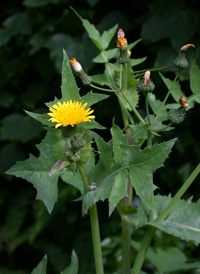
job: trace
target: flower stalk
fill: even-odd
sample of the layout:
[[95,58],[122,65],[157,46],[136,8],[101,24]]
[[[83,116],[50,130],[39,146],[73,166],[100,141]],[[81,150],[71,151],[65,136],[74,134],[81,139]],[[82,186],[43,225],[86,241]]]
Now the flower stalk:
[[[101,242],[100,235],[99,222],[98,218],[97,207],[95,203],[89,210],[91,225],[92,236],[94,253],[95,264],[96,274],[104,274],[104,271],[102,257]],[[89,191],[89,181],[87,175],[83,166],[81,162],[77,161],[76,163],[83,182],[84,184],[85,193]]]

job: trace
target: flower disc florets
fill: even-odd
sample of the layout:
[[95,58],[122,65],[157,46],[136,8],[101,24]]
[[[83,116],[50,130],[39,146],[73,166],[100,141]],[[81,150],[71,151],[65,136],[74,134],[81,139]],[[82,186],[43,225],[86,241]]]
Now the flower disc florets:
[[93,115],[89,115],[93,113],[94,112],[90,108],[86,109],[85,108],[87,104],[85,102],[82,106],[82,102],[74,101],[73,103],[71,99],[70,101],[64,102],[63,103],[59,102],[51,107],[49,107],[50,113],[46,113],[53,118],[48,119],[50,120],[49,121],[57,123],[55,126],[55,128],[62,126],[67,127],[65,126],[70,126],[74,127],[74,125],[84,122],[88,122],[87,121],[91,122],[90,119],[94,119],[96,117]]

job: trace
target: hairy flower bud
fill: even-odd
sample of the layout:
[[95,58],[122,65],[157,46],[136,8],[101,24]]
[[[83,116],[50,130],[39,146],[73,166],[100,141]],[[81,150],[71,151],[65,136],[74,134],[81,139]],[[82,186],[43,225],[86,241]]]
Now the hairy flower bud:
[[129,52],[127,48],[128,44],[126,37],[125,39],[125,34],[123,30],[121,29],[120,28],[117,34],[117,41],[116,41],[118,49],[117,53],[115,57],[117,59],[118,63],[123,64],[129,63],[128,62],[130,58],[130,50]]
[[88,76],[83,70],[81,64],[78,62],[77,62],[76,58],[71,58],[73,59],[69,60],[75,72],[77,73],[81,80],[84,85],[89,85],[91,84],[91,80]]

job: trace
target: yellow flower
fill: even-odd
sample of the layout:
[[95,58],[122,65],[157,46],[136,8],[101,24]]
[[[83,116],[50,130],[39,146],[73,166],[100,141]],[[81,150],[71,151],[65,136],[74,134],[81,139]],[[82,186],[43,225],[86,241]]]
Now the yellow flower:
[[75,125],[83,122],[87,122],[87,121],[91,122],[90,119],[94,119],[95,117],[94,115],[90,115],[94,110],[89,109],[91,108],[85,109],[87,103],[82,104],[82,102],[74,101],[74,103],[71,99],[70,101],[64,102],[63,103],[59,102],[48,109],[52,112],[46,113],[53,118],[48,119],[50,120],[49,121],[57,123],[54,128],[57,128],[61,126],[69,126],[69,125],[73,127]]
[[117,42],[116,40],[117,44],[117,48],[118,46],[121,50],[125,50],[127,47],[127,42],[126,38],[118,38]]

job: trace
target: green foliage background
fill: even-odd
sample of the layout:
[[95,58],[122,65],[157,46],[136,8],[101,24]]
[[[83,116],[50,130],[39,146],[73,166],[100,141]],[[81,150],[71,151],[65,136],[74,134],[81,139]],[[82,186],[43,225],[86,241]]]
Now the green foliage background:
[[[186,43],[192,43],[197,46],[188,56],[190,63],[194,57],[200,66],[200,48],[198,44],[200,36],[200,17],[197,10],[198,1],[186,1],[182,0],[165,2],[161,0],[153,1],[139,1],[128,4],[117,1],[108,1],[103,6],[99,0],[94,1],[40,0],[25,0],[23,1],[7,1],[1,4],[0,53],[0,84],[1,98],[0,102],[1,110],[0,139],[1,143],[0,158],[1,185],[0,198],[0,274],[30,273],[46,253],[48,257],[48,273],[59,273],[70,263],[72,249],[75,249],[79,259],[80,273],[92,273],[93,261],[89,217],[81,218],[81,205],[74,200],[80,195],[74,188],[59,182],[59,197],[51,216],[40,201],[35,201],[36,192],[31,185],[24,180],[5,175],[5,171],[9,169],[16,161],[27,159],[29,152],[38,156],[38,151],[35,146],[44,137],[45,131],[39,123],[27,115],[23,110],[38,112],[46,112],[45,102],[54,100],[54,96],[60,97],[62,52],[64,47],[70,58],[76,57],[88,74],[102,73],[103,66],[92,62],[93,58],[99,53],[85,32],[80,21],[70,8],[71,5],[80,15],[96,25],[100,32],[117,24],[124,29],[129,44],[142,37],[140,44],[134,48],[132,54],[133,58],[148,57],[142,65],[138,65],[137,69],[167,66],[162,72],[166,77],[173,79],[173,73],[175,69],[173,62],[177,54],[177,50]],[[159,193],[166,195],[175,193],[199,161],[200,157],[200,128],[198,118],[200,114],[199,108],[195,107],[187,116],[184,122],[173,131],[165,133],[165,138],[169,139],[174,137],[178,138],[173,154],[166,163],[166,168],[155,174],[156,185],[160,188]],[[121,229],[118,215],[114,212],[110,220],[108,216],[108,206],[105,202],[98,205],[99,209],[104,255],[108,255],[105,264],[107,273],[117,272],[120,259],[120,237]],[[117,106],[115,96],[111,97],[95,106],[95,114],[99,123],[106,127],[111,127],[113,116],[117,125],[122,125],[120,110]],[[156,235],[154,243],[157,249],[177,247],[186,254],[189,260],[198,256],[199,248],[189,243],[182,242],[159,232]],[[155,94],[158,98],[163,99],[166,93],[166,88],[159,78],[158,73],[154,72],[152,78],[156,84]],[[188,81],[189,75],[187,69],[181,73],[181,86],[186,95],[190,96],[190,89]],[[200,197],[199,182],[197,179],[187,193],[188,197],[194,194],[194,201]],[[110,139],[109,130],[98,132],[106,140]],[[147,259],[146,267],[148,272],[155,273]],[[81,95],[90,90],[86,86],[85,90],[81,89]],[[133,248],[137,251],[137,244],[133,244]],[[111,45],[115,47],[115,38]],[[142,232],[136,236],[142,238]],[[78,86],[82,84],[77,80]]]

